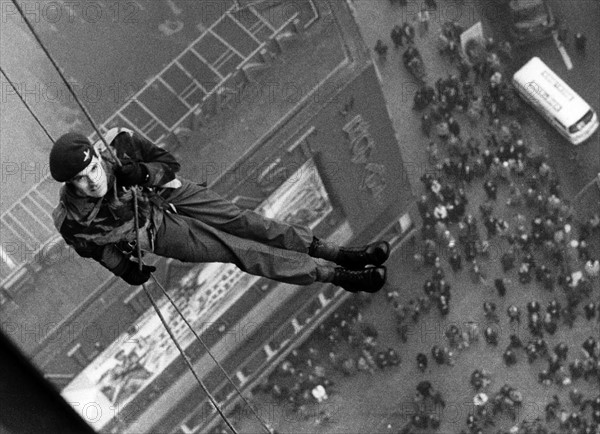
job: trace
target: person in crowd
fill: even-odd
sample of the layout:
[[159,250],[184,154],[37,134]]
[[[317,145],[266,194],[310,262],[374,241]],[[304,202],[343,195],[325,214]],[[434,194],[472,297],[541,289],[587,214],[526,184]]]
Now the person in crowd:
[[491,322],[497,323],[499,322],[499,318],[496,312],[496,307],[495,303],[486,301],[483,305],[484,310],[486,319]]
[[403,27],[397,24],[392,28],[390,35],[390,37],[394,45],[394,48],[397,49],[401,46],[405,45],[404,44]]
[[426,4],[423,4],[420,10],[417,15],[419,26],[420,35],[422,36],[426,34],[427,33],[429,29],[430,15]]
[[592,301],[589,302],[589,303],[584,306],[584,310],[585,316],[588,321],[592,320],[596,316],[597,308],[596,304]]
[[491,327],[486,327],[484,330],[484,336],[487,343],[491,345],[496,346],[498,345],[498,334],[496,330]]
[[426,355],[422,353],[418,353],[416,357],[418,368],[421,372],[425,372],[427,368],[428,364],[428,360]]
[[383,61],[387,60],[388,46],[380,39],[378,39],[374,48],[374,51],[378,54],[379,58]]
[[458,251],[459,250],[455,247],[451,248],[451,252],[448,260],[449,260],[452,270],[456,273],[461,270],[462,270],[462,258]]
[[515,334],[511,334],[509,337],[510,341],[508,348],[513,349],[518,349],[523,348],[523,344],[520,338]]
[[506,295],[507,289],[507,284],[510,283],[510,279],[506,278],[496,278],[494,281],[494,285],[500,297],[504,297]]
[[405,41],[409,47],[413,45],[414,43],[415,34],[415,30],[413,26],[408,22],[404,22],[401,27],[402,31],[402,38],[406,40]]
[[569,32],[567,27],[564,23],[560,23],[558,29],[558,37],[557,39],[565,46],[569,45],[568,44],[568,36]]
[[495,201],[497,197],[497,186],[495,182],[494,182],[490,179],[488,179],[484,184],[484,189],[489,200],[491,200]]
[[506,349],[503,355],[503,358],[506,365],[510,367],[511,366],[515,365],[517,362],[517,358],[515,353],[512,349],[508,348],[509,349]]
[[574,41],[577,51],[583,54],[586,52],[587,38],[582,32],[577,32],[574,37]]

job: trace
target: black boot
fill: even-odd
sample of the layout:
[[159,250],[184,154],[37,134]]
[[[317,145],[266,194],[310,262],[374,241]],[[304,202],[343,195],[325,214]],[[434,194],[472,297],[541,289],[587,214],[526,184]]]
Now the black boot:
[[337,256],[334,262],[344,268],[351,270],[362,270],[366,265],[380,266],[388,259],[390,252],[390,246],[388,242],[384,241],[381,241],[370,244],[365,247],[352,249],[346,248],[340,248]]
[[362,291],[372,293],[379,291],[382,288],[386,281],[386,267],[371,267],[358,271],[345,269],[341,267],[336,267],[332,283],[350,292],[357,292]]

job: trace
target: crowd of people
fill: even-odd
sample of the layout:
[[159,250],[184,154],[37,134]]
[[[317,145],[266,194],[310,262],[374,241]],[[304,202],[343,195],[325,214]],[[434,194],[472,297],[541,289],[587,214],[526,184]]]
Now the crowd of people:
[[359,295],[346,302],[321,324],[305,344],[293,350],[260,388],[262,392],[270,393],[275,400],[289,404],[291,409],[307,419],[314,416],[314,408],[327,399],[334,390],[331,375],[335,373],[344,377],[351,377],[361,372],[372,374],[376,371],[400,366],[401,359],[397,349],[381,346],[378,341],[378,329],[372,324],[364,321],[360,312],[361,306],[371,303],[368,297]]
[[[525,139],[522,123],[514,119],[521,111],[513,89],[505,77],[506,69],[500,59],[511,58],[505,44],[497,44],[489,38],[483,45],[483,55],[450,56],[459,72],[437,81],[434,88],[425,86],[416,93],[414,108],[422,111],[422,131],[430,141],[427,147],[430,162],[436,170],[421,177],[425,193],[417,203],[423,225],[421,230],[422,248],[414,257],[433,269],[433,279],[425,280],[424,293],[440,302],[439,281],[444,282],[440,256],[446,256],[453,273],[463,270],[463,262],[469,264],[473,281],[496,289],[499,297],[504,297],[511,279],[507,277],[514,269],[519,284],[525,286],[536,280],[546,290],[557,295],[544,310],[536,299],[527,303],[528,329],[532,337],[526,345],[513,333],[502,357],[507,367],[518,364],[519,352],[525,352],[529,364],[544,359],[549,366],[539,372],[539,382],[545,385],[570,386],[575,379],[598,383],[600,379],[600,343],[591,335],[582,345],[582,355],[568,362],[569,346],[562,341],[551,350],[544,336],[553,336],[561,325],[571,327],[582,310],[587,321],[598,320],[598,260],[589,249],[590,237],[598,234],[598,214],[593,215],[583,223],[578,222],[570,202],[562,197],[558,176],[550,166],[547,155]],[[467,433],[481,433],[493,424],[496,413],[509,412],[515,420],[523,395],[506,385],[490,399],[480,391],[476,397],[476,411],[467,416]],[[575,433],[597,432],[599,413],[593,409],[589,416],[580,408],[570,412],[560,405],[560,427]],[[479,331],[475,323],[463,331],[453,324],[446,333],[450,348],[460,351],[478,340]],[[479,217],[466,211],[469,200],[467,193],[478,178],[483,186],[485,201],[479,205]],[[498,253],[504,276],[497,276],[491,283],[482,267],[489,258],[490,245]],[[473,127],[488,117],[482,138],[464,133],[456,118],[462,112]],[[541,420],[516,425],[511,432],[551,432]],[[499,323],[494,301],[485,301],[483,308],[487,324]],[[492,325],[483,329],[484,341],[491,346],[498,346],[498,332]],[[479,391],[489,380],[489,374],[477,369],[470,379]],[[509,323],[521,323],[520,308],[512,304],[507,311]],[[444,363],[450,350],[435,347],[431,353],[439,364]],[[417,364],[422,371],[427,365],[426,354],[418,353]],[[509,196],[505,203],[498,204],[500,190],[506,190]],[[447,25],[443,31],[450,39],[452,25]],[[443,294],[450,300],[450,285],[441,285],[449,289]],[[564,307],[558,300],[561,292],[565,299]],[[506,208],[511,210],[512,218],[506,218]],[[479,221],[486,230],[482,235]]]
[[[524,363],[538,368],[538,382],[545,387],[570,388],[569,401],[561,401],[556,393],[545,406],[545,413],[534,419],[517,419],[527,393],[507,384],[492,392],[494,374],[482,367],[471,372],[470,383],[473,389],[473,409],[467,416],[462,433],[540,434],[556,432],[591,434],[600,432],[600,396],[585,396],[577,385],[578,381],[600,386],[600,340],[593,335],[581,343],[561,341],[551,346],[552,338],[565,327],[572,328],[577,319],[600,322],[600,307],[598,289],[600,265],[592,246],[600,231],[600,217],[596,213],[579,220],[569,200],[563,196],[560,181],[545,152],[524,135],[526,115],[507,77],[512,56],[511,44],[488,39],[463,53],[458,39],[463,29],[454,21],[442,25],[440,52],[458,71],[423,86],[415,94],[413,109],[419,112],[431,170],[421,176],[423,194],[417,202],[422,224],[414,255],[414,272],[430,276],[422,283],[423,295],[407,298],[400,289],[387,287],[386,297],[395,315],[398,336],[403,345],[409,341],[411,329],[435,308],[442,319],[451,312],[452,289],[447,274],[469,273],[474,283],[497,294],[483,303],[484,326],[474,322],[450,325],[444,332],[446,343],[419,350],[415,361],[401,360],[402,350],[379,344],[377,327],[363,320],[361,310],[373,299],[358,294],[332,314],[304,344],[292,352],[260,389],[280,401],[290,403],[295,410],[308,418],[316,416],[309,410],[335,393],[334,376],[374,375],[376,371],[414,363],[419,372],[426,377],[431,359],[442,369],[456,365],[461,353],[478,344],[488,346],[508,368]],[[425,377],[418,383],[413,412],[399,432],[404,434],[434,432],[443,424],[444,399]],[[535,297],[536,291],[528,291],[532,298],[525,306],[509,305],[504,316],[496,307],[509,291],[536,285],[553,297],[545,307]],[[415,28],[406,22],[393,27],[390,38],[395,48],[415,46]],[[435,6],[434,0],[418,13],[420,35],[429,31],[429,16],[425,12]],[[499,323],[515,328],[505,349],[500,346]],[[508,431],[494,428],[500,415],[507,415],[514,423]],[[387,43],[379,39],[374,49],[381,58],[387,57]],[[491,276],[492,261],[497,261],[502,274]],[[478,189],[483,189],[483,203],[472,203]],[[526,319],[528,336],[515,332]]]

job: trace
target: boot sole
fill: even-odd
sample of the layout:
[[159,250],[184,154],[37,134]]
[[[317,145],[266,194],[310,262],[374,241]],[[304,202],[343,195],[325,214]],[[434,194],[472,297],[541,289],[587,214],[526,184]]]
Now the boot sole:
[[375,293],[381,290],[387,281],[387,268],[384,266],[378,266],[380,267],[375,267],[383,270],[383,275],[380,281],[378,282],[374,282],[374,287],[372,288],[366,289],[362,291],[364,292],[371,293]]
[[375,255],[374,256],[375,258],[372,265],[379,266],[383,265],[386,262],[390,255],[391,249],[390,244],[386,241],[384,241],[385,248],[382,250],[377,251]]

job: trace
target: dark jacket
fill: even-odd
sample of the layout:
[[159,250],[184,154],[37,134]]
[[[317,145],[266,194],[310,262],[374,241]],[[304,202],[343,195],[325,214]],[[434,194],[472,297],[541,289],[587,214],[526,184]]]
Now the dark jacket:
[[[74,187],[67,182],[60,190],[60,201],[53,213],[54,224],[66,242],[73,247],[80,256],[92,258],[117,275],[121,275],[126,269],[132,251],[124,248],[125,244],[136,240],[134,220],[134,208],[132,191],[119,186],[114,175],[114,168],[116,163],[101,141],[93,145],[103,159],[102,163],[107,175],[108,185],[107,194],[101,198],[82,197],[77,195]],[[122,163],[132,161],[142,163],[149,175],[144,185],[136,187],[138,192],[139,222],[140,228],[153,225],[156,230],[160,224],[162,214],[157,190],[174,180],[180,165],[172,155],[130,130],[114,128],[107,133],[105,139]]]

